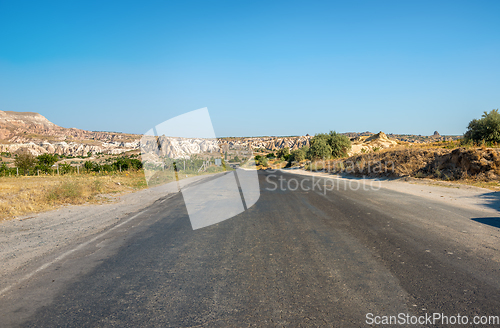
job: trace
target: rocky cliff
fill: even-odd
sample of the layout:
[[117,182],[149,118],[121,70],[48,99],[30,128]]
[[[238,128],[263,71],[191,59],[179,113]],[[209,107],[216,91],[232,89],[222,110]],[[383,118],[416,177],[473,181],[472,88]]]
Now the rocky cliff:
[[138,149],[140,136],[129,134],[110,132],[102,132],[90,131],[73,128],[63,128],[51,122],[43,116],[37,113],[27,112],[0,111],[0,151],[14,153],[24,149],[35,155],[47,153],[52,153],[71,156],[85,156],[89,153],[117,154],[132,150]]
[[[73,128],[63,128],[51,122],[40,114],[31,112],[22,112],[0,111],[0,152],[7,152],[14,153],[26,150],[37,156],[41,154],[50,153],[71,156],[85,156],[89,154],[118,154],[133,150],[140,150],[140,142],[142,135],[127,134],[123,133],[90,131]],[[194,154],[207,151],[217,151],[224,148],[263,149],[274,151],[286,147],[294,149],[309,145],[310,136],[288,137],[277,137],[219,138],[215,141],[211,140],[177,138],[161,136],[159,141],[162,146],[161,155],[173,158],[186,158]],[[149,138],[144,139],[146,148],[156,147],[157,142]]]

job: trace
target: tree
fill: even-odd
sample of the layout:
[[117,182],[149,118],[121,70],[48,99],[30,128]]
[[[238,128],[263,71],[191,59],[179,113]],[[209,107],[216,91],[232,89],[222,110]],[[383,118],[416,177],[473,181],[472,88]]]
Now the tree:
[[351,148],[351,143],[350,139],[346,136],[339,134],[334,131],[330,131],[328,139],[328,143],[332,150],[332,157],[335,158],[343,157],[347,156],[348,152]]
[[44,172],[48,172],[51,167],[57,162],[58,158],[58,156],[54,154],[42,154],[37,157],[37,164],[36,168]]
[[88,171],[92,171],[96,167],[95,163],[94,163],[90,161],[86,161],[84,164],[84,168]]
[[292,151],[288,159],[289,162],[299,162],[303,161],[306,157],[306,153],[304,148],[297,149]]
[[284,159],[286,160],[290,154],[290,151],[288,147],[284,147],[284,148],[278,150],[276,157],[280,159]]
[[62,163],[59,167],[60,174],[66,174],[70,172],[72,168],[70,164],[66,163]]
[[275,156],[274,152],[272,152],[268,154],[267,153],[266,158],[271,159],[272,159],[276,158],[276,154]]
[[135,169],[137,170],[142,168],[142,163],[141,161],[137,159],[133,159],[125,157],[121,157],[116,159],[116,161],[112,164],[115,169],[118,170],[124,170]]
[[19,153],[15,159],[15,166],[24,171],[28,170],[34,167],[36,163],[36,158],[30,152],[26,151],[26,152]]
[[1,167],[0,165],[0,173],[4,173],[5,174],[8,170],[8,169],[5,163],[2,163]]
[[329,159],[333,151],[328,143],[328,135],[324,134],[317,134],[310,140],[310,147],[308,152],[307,157],[312,160],[319,159]]
[[465,141],[471,141],[475,143],[479,143],[483,141],[487,143],[500,143],[500,114],[497,109],[493,109],[488,113],[485,111],[480,119],[473,119],[469,124],[466,132],[464,136]]
[[260,159],[259,157],[258,164],[266,167],[268,166],[268,159],[265,157],[261,157]]

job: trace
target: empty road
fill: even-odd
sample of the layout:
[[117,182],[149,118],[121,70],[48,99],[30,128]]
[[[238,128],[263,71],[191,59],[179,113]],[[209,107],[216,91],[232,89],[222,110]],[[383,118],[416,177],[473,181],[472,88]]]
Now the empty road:
[[[118,222],[119,226],[108,233],[85,241],[80,241],[47,259],[48,265],[0,296],[0,327],[364,327],[370,318],[399,315],[418,316],[439,313],[449,316],[467,316],[470,323],[474,316],[500,316],[500,231],[497,218],[484,218],[484,213],[385,189],[362,186],[356,190],[344,180],[331,180],[274,172],[259,172],[261,196],[257,203],[246,211],[221,223],[193,231],[181,193],[168,195],[144,210]],[[431,325],[427,323],[415,326],[441,326],[440,322]]]

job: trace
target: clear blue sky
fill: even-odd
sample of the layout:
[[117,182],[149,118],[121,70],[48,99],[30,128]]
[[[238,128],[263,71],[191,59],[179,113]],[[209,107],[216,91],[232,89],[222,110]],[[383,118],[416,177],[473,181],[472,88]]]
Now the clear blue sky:
[[0,1],[0,110],[39,112],[58,125],[93,130],[143,133],[160,122],[192,110],[208,106],[216,134],[221,136],[298,135],[336,130],[340,132],[361,131],[404,133],[428,135],[436,130],[443,134],[462,134],[470,120],[500,105],[500,1],[144,1],[32,1]]

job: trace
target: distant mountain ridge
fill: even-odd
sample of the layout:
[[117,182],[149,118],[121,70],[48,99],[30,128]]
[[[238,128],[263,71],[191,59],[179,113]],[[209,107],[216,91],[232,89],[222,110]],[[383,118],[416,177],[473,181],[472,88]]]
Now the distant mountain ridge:
[[43,116],[37,113],[31,112],[0,111],[0,139],[4,140],[8,140],[16,136],[16,135],[25,133],[29,131],[32,133],[48,134],[52,131],[61,129],[60,127],[51,122]]
[[[0,151],[13,153],[26,150],[35,155],[50,153],[72,156],[86,156],[90,154],[117,154],[134,150],[139,150],[141,135],[111,132],[103,132],[89,131],[73,128],[63,128],[51,122],[41,114],[29,112],[0,111]],[[257,137],[235,138],[218,138],[217,142],[220,147],[239,145],[251,149],[261,148],[273,151],[286,147],[294,149],[309,145],[309,141],[312,137],[307,135],[295,137]],[[164,137],[162,139],[169,150],[165,155],[175,158],[185,158],[196,153],[200,147],[194,145],[183,145],[179,144],[178,138]],[[191,143],[199,143],[201,140],[189,139]]]
[[63,128],[51,122],[41,114],[32,112],[0,111],[0,151],[14,153],[21,150],[26,150],[35,155],[39,155],[45,153],[53,153],[62,155],[79,156],[86,156],[90,153],[117,154],[132,150],[138,149],[139,135],[111,132],[102,132],[90,131],[74,128]]
[[[14,153],[25,149],[35,155],[46,153],[52,153],[70,156],[85,156],[89,154],[119,154],[129,151],[138,151],[140,147],[140,140],[142,135],[113,132],[106,132],[90,131],[74,128],[64,128],[53,123],[39,113],[29,112],[0,111],[0,151]],[[221,148],[228,146],[241,146],[247,149],[264,149],[272,151],[287,147],[293,150],[309,145],[312,136],[271,137],[234,137],[218,138],[217,142]],[[458,136],[441,136],[438,132],[431,136],[397,135],[392,134],[382,135],[383,142],[379,137],[377,143],[383,143],[377,146],[374,142],[370,147],[382,147],[395,145],[395,140],[414,143],[456,139]],[[169,150],[167,156],[175,158],[185,158],[196,153],[200,146],[188,145],[180,145],[177,138],[166,137],[162,136],[166,145]],[[352,139],[354,152],[370,146],[363,141],[374,134],[368,131],[359,133],[354,132],[342,133]],[[199,143],[202,141],[193,139],[191,143]]]
[[140,135],[112,132],[104,132],[90,131],[74,128],[63,128],[51,122],[41,114],[32,112],[0,111],[0,140],[4,143],[19,143],[50,140],[65,141],[69,139],[94,140],[106,142],[113,141],[131,141],[140,138]]

